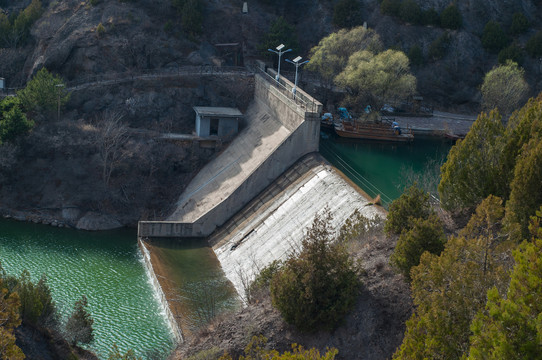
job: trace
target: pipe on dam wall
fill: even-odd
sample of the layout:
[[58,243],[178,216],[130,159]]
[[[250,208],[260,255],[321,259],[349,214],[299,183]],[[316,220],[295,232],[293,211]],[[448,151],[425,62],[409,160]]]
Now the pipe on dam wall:
[[166,317],[169,324],[171,330],[177,342],[183,342],[183,338],[182,331],[177,320],[171,310],[166,296],[154,271],[149,250],[146,247],[143,241],[138,237],[138,245],[141,251],[145,265],[147,271],[154,288],[158,295],[163,308],[166,314]]

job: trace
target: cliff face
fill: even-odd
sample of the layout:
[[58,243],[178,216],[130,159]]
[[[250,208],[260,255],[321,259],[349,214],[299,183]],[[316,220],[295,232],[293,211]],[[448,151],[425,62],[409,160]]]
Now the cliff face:
[[[258,47],[273,20],[282,15],[294,26],[300,45],[300,55],[307,56],[310,49],[324,36],[335,30],[332,24],[334,1],[314,0],[275,1],[270,6],[263,1],[249,2],[249,14],[241,14],[242,2],[230,0],[204,0],[205,8],[202,35],[192,39],[181,31],[180,16],[171,4],[171,0],[104,1],[94,6],[89,3],[75,0],[52,1],[44,0],[45,13],[32,28],[33,43],[21,49],[3,49],[0,53],[0,75],[6,78],[9,86],[21,86],[38,69],[44,66],[70,80],[80,80],[90,75],[125,72],[133,72],[184,65],[225,64],[228,50],[213,45],[239,43],[246,61],[259,56]],[[419,82],[418,91],[436,106],[447,107],[451,104],[470,104],[473,111],[479,101],[478,88],[484,74],[496,64],[497,56],[484,50],[481,44],[480,36],[487,21],[492,20],[500,22],[506,31],[509,27],[514,13],[522,12],[531,23],[530,31],[513,40],[523,48],[529,37],[539,30],[542,17],[540,6],[533,0],[461,0],[455,2],[462,13],[463,25],[460,30],[449,31],[451,39],[443,58],[435,61],[427,59],[424,65],[412,68]],[[427,58],[430,45],[446,31],[438,27],[412,25],[381,13],[379,0],[362,0],[361,18],[379,33],[386,46],[400,49],[406,52],[413,46],[419,46]],[[534,90],[538,90],[539,61],[526,56],[523,65]],[[439,13],[450,4],[450,0],[432,0],[419,2],[422,9],[434,8]],[[30,0],[22,0],[11,3],[21,9]],[[100,23],[105,31],[96,31]]]

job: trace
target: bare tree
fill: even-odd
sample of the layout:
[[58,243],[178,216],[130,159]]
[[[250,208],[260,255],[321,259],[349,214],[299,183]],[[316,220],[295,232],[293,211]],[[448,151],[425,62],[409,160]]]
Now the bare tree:
[[18,146],[11,143],[5,143],[0,145],[0,171],[9,171],[12,167],[17,161],[17,154],[19,150]]
[[102,163],[102,178],[106,187],[109,186],[110,177],[113,171],[126,156],[127,154],[124,147],[129,138],[128,132],[128,128],[122,121],[123,116],[118,112],[113,112],[105,111],[102,115],[102,117],[97,126],[98,130],[96,138],[96,144],[99,150]]

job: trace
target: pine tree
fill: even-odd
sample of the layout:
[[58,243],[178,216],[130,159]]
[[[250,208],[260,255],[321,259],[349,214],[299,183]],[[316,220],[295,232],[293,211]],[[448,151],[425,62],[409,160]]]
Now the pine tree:
[[505,129],[501,121],[501,116],[493,110],[490,114],[481,113],[475,121],[465,139],[457,142],[450,151],[446,162],[441,168],[442,176],[438,189],[443,207],[449,210],[456,209],[473,208],[483,199],[492,194],[501,197],[506,197],[507,189],[506,177],[501,172],[501,163],[503,144],[503,137]]
[[542,301],[542,256],[542,239],[535,239],[532,243],[524,242],[514,254],[516,264],[512,273],[509,287],[505,298],[501,296],[496,287],[488,291],[488,299],[485,311],[479,311],[471,327],[473,333],[470,350],[469,359],[505,359],[509,360],[520,359],[540,359],[542,354]]
[[9,293],[7,289],[4,288],[2,279],[0,277],[0,358],[7,360],[23,360],[25,357],[22,351],[15,343],[14,329],[19,326],[21,322],[19,314],[20,300],[17,293]]
[[66,324],[66,328],[67,338],[71,340],[72,344],[75,345],[78,343],[88,344],[92,342],[94,338],[93,329],[93,325],[94,321],[87,310],[88,302],[87,298],[84,294],[82,298],[75,303],[74,308]]
[[[508,273],[508,255],[511,244],[503,237],[493,235],[492,220],[500,221],[503,213],[502,207],[494,212],[493,208],[501,199],[492,197],[483,201],[469,224],[468,228],[477,230],[468,236],[452,237],[446,244],[444,250],[439,257],[426,252],[421,256],[420,265],[412,268],[412,294],[415,307],[415,312],[408,321],[403,343],[394,355],[394,359],[459,359],[466,355],[469,347],[470,325],[476,313],[486,305],[486,293],[490,288],[496,287],[501,291],[507,287]],[[482,225],[489,223],[489,227]]]

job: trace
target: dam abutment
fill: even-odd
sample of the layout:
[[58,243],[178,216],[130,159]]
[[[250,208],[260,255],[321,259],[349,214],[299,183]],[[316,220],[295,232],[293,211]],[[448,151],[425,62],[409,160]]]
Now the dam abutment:
[[230,145],[228,149],[198,174],[178,201],[177,209],[166,221],[141,221],[138,226],[139,237],[205,237],[211,235],[215,229],[223,224],[305,154],[318,151],[320,127],[319,116],[323,106],[299,88],[295,96],[292,92],[293,84],[284,78],[279,84],[267,73],[255,73],[254,78],[254,97],[246,115],[247,126]]

